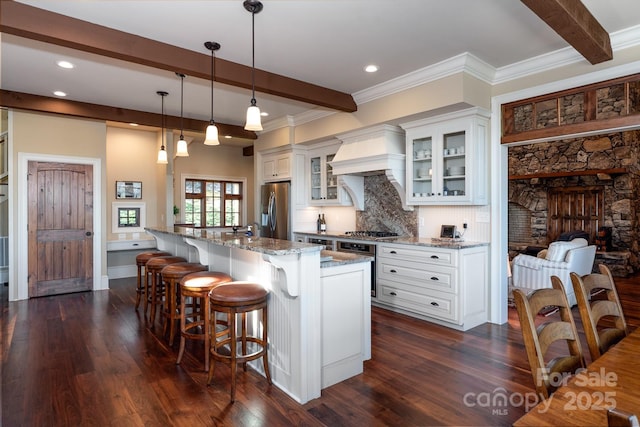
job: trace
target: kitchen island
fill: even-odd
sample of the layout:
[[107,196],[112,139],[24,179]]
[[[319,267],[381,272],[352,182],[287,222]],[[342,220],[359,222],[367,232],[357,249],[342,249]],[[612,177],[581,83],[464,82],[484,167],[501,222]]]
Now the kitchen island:
[[[363,362],[371,357],[370,300],[370,257],[324,251],[322,246],[275,239],[246,236],[240,233],[219,232],[209,229],[151,227],[144,230],[156,238],[158,249],[208,266],[210,271],[219,271],[229,274],[236,280],[259,282],[271,291],[269,303],[268,358],[273,383],[301,404],[321,396],[321,389],[363,372]],[[254,361],[250,366],[262,373],[261,363]]]

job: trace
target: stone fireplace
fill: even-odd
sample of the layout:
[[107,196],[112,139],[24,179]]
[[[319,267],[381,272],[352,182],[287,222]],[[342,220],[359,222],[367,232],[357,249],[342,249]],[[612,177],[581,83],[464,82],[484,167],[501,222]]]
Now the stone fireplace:
[[518,146],[509,148],[509,246],[511,255],[524,251],[527,246],[546,246],[562,232],[584,229],[590,234],[590,243],[595,245],[598,229],[606,227],[611,236],[611,247],[598,252],[596,262],[606,262],[616,275],[625,275],[639,269],[638,254],[640,203],[637,196],[640,192],[640,180],[639,176],[640,132],[636,130],[603,135]]

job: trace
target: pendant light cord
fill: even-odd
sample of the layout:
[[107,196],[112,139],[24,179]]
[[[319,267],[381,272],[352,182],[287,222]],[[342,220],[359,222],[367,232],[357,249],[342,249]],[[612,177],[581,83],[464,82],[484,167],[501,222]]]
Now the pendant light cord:
[[161,108],[162,113],[161,120],[161,141],[162,139],[161,147],[164,151],[164,132],[165,124],[164,105],[164,95],[161,95],[162,102],[161,103],[162,107]]
[[165,150],[164,141],[165,117],[164,106],[164,99],[168,94],[167,92],[163,91],[157,91],[156,93],[161,96],[161,150]]
[[183,132],[183,94],[184,88],[183,90],[184,84],[184,79],[185,75],[184,74],[180,74],[181,80],[181,132],[180,139],[184,139]]
[[215,62],[214,60],[215,52],[213,48],[211,50],[211,67],[212,71],[211,84],[211,118],[210,120],[212,124],[214,122],[213,113],[213,109],[214,105],[213,100],[213,96],[214,90],[213,85],[215,77]]
[[255,92],[255,11],[252,11],[252,94],[251,105],[254,106],[256,105]]

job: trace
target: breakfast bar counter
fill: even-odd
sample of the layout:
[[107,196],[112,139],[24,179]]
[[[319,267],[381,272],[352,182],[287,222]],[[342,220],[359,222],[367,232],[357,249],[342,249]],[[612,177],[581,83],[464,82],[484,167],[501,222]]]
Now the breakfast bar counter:
[[[157,248],[208,266],[210,271],[220,271],[231,275],[235,280],[258,282],[270,290],[269,309],[268,356],[273,383],[301,404],[321,396],[321,389],[363,372],[363,362],[371,357],[370,342],[370,257],[363,256],[353,257],[322,251],[323,247],[319,245],[245,235],[241,233],[221,232],[209,229],[151,227],[144,229],[157,239]],[[252,362],[250,366],[262,373],[261,363]]]

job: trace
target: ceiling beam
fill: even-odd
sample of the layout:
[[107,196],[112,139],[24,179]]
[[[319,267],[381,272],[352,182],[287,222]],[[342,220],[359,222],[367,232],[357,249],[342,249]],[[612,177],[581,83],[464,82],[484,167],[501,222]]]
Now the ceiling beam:
[[609,34],[588,10],[580,0],[520,0],[592,64],[596,64],[606,61],[611,60],[613,56]]
[[[211,79],[210,54],[196,52],[84,21],[12,1],[0,1],[0,32],[100,55],[125,61],[209,80]],[[345,112],[353,112],[358,109],[352,95],[262,70],[256,69],[255,74],[256,91]],[[237,87],[251,89],[251,67],[218,58],[216,58],[216,72],[215,81]]]
[[[162,124],[162,115],[160,114],[80,102],[4,90],[0,89],[0,105],[4,107],[48,113],[62,114],[69,116],[99,120],[129,123],[136,123],[140,125],[152,126],[160,128]],[[225,124],[216,122],[220,135],[229,135],[233,137],[251,140],[258,139],[255,132],[246,130],[241,126]],[[184,127],[185,131],[204,132],[210,121],[184,118]],[[165,115],[165,127],[169,129],[181,129],[181,117]]]

